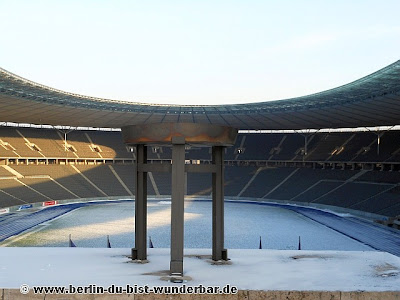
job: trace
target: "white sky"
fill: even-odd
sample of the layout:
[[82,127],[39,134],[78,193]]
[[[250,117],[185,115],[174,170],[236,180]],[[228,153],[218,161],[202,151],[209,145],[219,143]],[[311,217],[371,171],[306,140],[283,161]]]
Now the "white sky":
[[239,103],[274,100],[304,95],[328,89],[356,80],[400,59],[400,0],[281,1],[259,1],[253,0],[231,1],[183,1],[81,0],[56,1],[52,0],[0,0],[0,67],[33,81],[66,91],[104,98],[156,103],[205,104]]

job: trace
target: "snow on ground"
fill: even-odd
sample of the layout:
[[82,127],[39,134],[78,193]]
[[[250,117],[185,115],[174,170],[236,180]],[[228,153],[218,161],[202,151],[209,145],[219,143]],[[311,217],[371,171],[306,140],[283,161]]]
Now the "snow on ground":
[[[280,207],[276,207],[251,203],[243,203],[225,202],[225,246],[229,249],[257,249],[259,245],[259,237],[262,237],[263,248],[287,250],[297,250],[299,236],[301,236],[302,250],[333,250],[368,251],[373,249],[365,245],[291,210]],[[44,246],[59,247],[68,246],[68,235],[72,234],[72,239],[78,247],[106,247],[106,236],[110,234],[111,247],[130,248],[134,246],[134,203],[130,201],[118,203],[99,204],[83,207],[56,219],[37,226],[32,231],[14,238],[9,239],[0,244],[4,246]],[[211,248],[211,230],[212,226],[211,213],[211,201],[185,201],[185,248]],[[156,248],[170,248],[170,201],[148,201],[148,234]]]
[[[400,258],[389,253],[373,251],[367,246],[294,211],[280,207],[230,202],[225,202],[225,243],[232,264],[212,265],[209,257],[211,244],[211,201],[186,201],[185,206],[185,254],[184,265],[185,275],[193,279],[186,284],[195,285],[234,285],[241,289],[264,290],[285,290],[400,291]],[[149,264],[132,263],[128,257],[134,242],[134,202],[96,204],[74,210],[60,217],[37,226],[29,231],[4,241],[0,246],[26,246],[22,247],[0,247],[0,288],[19,288],[21,284],[62,286],[95,284],[101,286],[134,284],[155,286],[177,284],[160,280],[160,271],[169,270],[170,222],[170,201],[157,201],[148,202],[148,232],[156,248],[149,250]],[[69,233],[78,248],[67,248]],[[111,249],[106,249],[106,235],[110,235]],[[302,251],[295,250],[301,235]],[[257,250],[261,236],[264,250]]]
[[[187,282],[188,285],[223,285],[228,284],[236,286],[240,289],[265,290],[329,290],[356,291],[360,290],[371,291],[400,291],[400,258],[384,252],[341,251],[255,250],[240,250],[236,249],[228,250],[231,264],[223,265],[212,265],[210,259],[202,257],[211,253],[210,249],[186,249],[184,262],[185,276],[189,276],[193,279]],[[160,280],[160,275],[143,275],[169,269],[169,249],[149,249],[149,263],[145,264],[132,263],[128,257],[131,249],[113,248],[86,248],[0,247],[0,288],[19,288],[21,284],[48,286],[87,285],[92,284],[107,287],[113,284],[120,285],[133,284],[154,286],[165,285],[180,285]]]

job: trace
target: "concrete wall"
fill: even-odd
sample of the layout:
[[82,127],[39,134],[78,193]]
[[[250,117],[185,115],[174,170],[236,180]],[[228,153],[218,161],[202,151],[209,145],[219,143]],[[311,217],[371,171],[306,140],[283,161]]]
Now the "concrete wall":
[[102,295],[35,295],[31,293],[24,295],[17,289],[2,289],[0,293],[1,300],[24,300],[28,299],[37,300],[90,300],[94,299],[105,300],[165,300],[169,299],[192,300],[220,300],[224,299],[229,300],[391,300],[400,299],[400,291],[390,292],[362,292],[320,291],[251,291],[245,290],[233,295],[156,295],[152,294],[146,295],[110,295],[106,294]]

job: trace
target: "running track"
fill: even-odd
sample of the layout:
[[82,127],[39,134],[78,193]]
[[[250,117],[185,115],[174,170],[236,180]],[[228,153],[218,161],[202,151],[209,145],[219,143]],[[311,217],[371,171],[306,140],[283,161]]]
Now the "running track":
[[[233,202],[250,203],[258,205],[267,205],[280,207],[294,211],[349,237],[373,248],[379,251],[387,252],[400,257],[400,232],[374,223],[353,217],[342,217],[328,212],[306,207],[295,206],[272,203],[243,201],[229,201]],[[12,236],[17,235],[42,223],[53,219],[80,207],[95,204],[93,203],[74,203],[72,204],[50,207],[31,213],[12,213],[0,217],[0,242]]]

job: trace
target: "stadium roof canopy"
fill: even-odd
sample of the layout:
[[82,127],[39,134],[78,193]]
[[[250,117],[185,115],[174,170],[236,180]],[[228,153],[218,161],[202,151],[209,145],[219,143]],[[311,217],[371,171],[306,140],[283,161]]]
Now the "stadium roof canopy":
[[322,92],[306,96],[288,99],[247,104],[206,106],[198,105],[164,105],[136,103],[103,99],[79,95],[58,90],[38,84],[20,77],[0,68],[0,122],[27,123],[45,125],[61,125],[77,127],[88,127],[119,128],[125,125],[131,125],[147,123],[178,122],[208,123],[232,126],[244,130],[263,130],[342,128],[385,126],[400,125],[400,60],[374,73],[348,84]]

